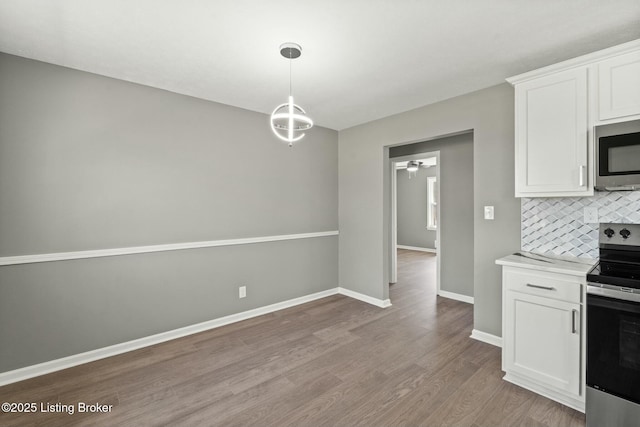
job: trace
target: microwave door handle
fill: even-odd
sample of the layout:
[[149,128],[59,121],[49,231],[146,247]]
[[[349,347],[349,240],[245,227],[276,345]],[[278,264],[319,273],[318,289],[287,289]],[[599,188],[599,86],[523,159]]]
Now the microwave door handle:
[[581,165],[579,171],[579,186],[582,187],[585,185],[584,182],[584,172],[586,168],[585,165]]

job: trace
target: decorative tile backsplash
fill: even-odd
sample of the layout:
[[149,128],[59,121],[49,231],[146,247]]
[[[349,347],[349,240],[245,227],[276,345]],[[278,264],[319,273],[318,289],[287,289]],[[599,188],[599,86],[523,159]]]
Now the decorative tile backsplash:
[[584,207],[598,207],[599,222],[630,223],[640,223],[640,191],[622,191],[620,192],[598,192],[592,197],[558,198],[521,198],[521,247],[523,251],[590,258],[598,258],[598,224],[584,224]]

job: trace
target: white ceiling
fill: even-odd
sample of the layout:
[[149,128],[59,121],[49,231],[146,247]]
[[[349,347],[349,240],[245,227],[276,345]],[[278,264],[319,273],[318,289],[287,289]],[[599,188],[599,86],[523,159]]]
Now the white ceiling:
[[640,37],[640,0],[270,0],[4,0],[0,2],[0,51],[126,80],[265,113],[286,100],[288,88],[288,62],[277,52],[280,44],[289,40],[303,45],[303,56],[293,62],[294,93],[296,100],[319,125],[338,130],[504,82],[503,78]]

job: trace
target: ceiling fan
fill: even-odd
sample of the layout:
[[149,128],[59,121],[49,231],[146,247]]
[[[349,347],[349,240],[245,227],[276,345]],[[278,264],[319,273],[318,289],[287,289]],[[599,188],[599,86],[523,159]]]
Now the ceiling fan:
[[417,172],[419,168],[429,168],[435,166],[431,164],[424,164],[423,162],[419,161],[410,161],[408,162],[407,163],[406,170],[409,172]]

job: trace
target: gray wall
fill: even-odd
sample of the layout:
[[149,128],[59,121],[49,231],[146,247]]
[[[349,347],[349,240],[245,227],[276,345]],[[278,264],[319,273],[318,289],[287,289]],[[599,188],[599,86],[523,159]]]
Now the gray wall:
[[[390,187],[388,160],[389,146],[423,141],[470,130],[474,131],[474,202],[473,206],[474,228],[474,258],[473,275],[475,306],[474,311],[474,327],[480,331],[501,336],[501,284],[500,271],[494,260],[516,250],[520,247],[520,202],[514,196],[514,113],[513,88],[505,83],[500,85],[464,95],[400,114],[341,131],[339,135],[339,154],[340,286],[381,299],[388,298]],[[495,205],[495,221],[483,220],[483,205]]]
[[472,297],[474,296],[474,193],[474,158],[473,133],[459,135],[418,143],[393,147],[388,151],[391,158],[427,152],[440,151],[440,157],[440,238],[439,253],[441,265],[440,278],[442,290]]
[[401,169],[396,171],[397,195],[397,245],[411,246],[423,248],[435,249],[436,231],[427,229],[427,177],[436,176],[436,168],[432,167],[428,169],[420,169],[417,174],[410,177],[408,171]]
[[[0,256],[8,256],[338,230],[338,132],[316,126],[299,145],[289,149],[272,135],[268,125],[269,116],[130,83],[0,53]],[[337,236],[292,241],[0,267],[0,372],[121,342],[336,287],[338,277]],[[247,299],[237,299],[237,286],[247,285]]]

